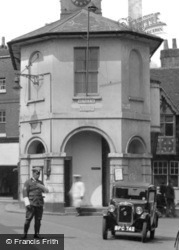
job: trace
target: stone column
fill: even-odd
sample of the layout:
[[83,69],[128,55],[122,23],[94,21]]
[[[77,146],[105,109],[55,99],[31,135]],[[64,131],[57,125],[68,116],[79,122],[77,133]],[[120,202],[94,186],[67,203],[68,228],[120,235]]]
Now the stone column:
[[49,178],[45,180],[45,184],[47,185],[49,189],[49,193],[47,195],[46,193],[45,204],[45,209],[47,210],[60,212],[64,212],[64,158],[62,157],[57,157],[59,156],[55,157],[51,157],[50,160],[51,169],[51,173]]

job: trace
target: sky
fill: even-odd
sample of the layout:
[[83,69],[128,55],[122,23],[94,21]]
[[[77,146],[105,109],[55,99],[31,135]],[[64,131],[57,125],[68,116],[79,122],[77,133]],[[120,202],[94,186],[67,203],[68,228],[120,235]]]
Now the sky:
[[[1,11],[0,18],[0,45],[1,43],[1,37],[5,37],[6,43],[17,37],[37,29],[43,26],[48,23],[56,21],[60,18],[60,0],[4,0],[0,0]],[[141,14],[145,15],[153,13],[160,12],[160,20],[166,23],[165,32],[162,36],[163,39],[168,39],[169,47],[171,47],[172,43],[172,38],[176,38],[178,47],[179,47],[179,31],[178,27],[179,21],[179,15],[178,11],[179,1],[177,0],[143,0],[142,5],[143,9]],[[102,12],[103,16],[111,19],[117,21],[122,18],[126,18],[128,15],[128,0],[102,0]],[[153,58],[156,60],[156,64],[159,64],[159,53],[156,53]],[[160,49],[164,47],[161,45]]]

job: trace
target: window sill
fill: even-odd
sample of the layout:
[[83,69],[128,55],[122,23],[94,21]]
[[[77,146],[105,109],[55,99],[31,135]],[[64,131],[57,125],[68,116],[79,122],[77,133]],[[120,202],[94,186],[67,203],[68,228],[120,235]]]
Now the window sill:
[[32,100],[27,101],[27,106],[34,103],[44,102],[45,100],[45,98],[42,99]]
[[102,97],[101,96],[97,96],[91,95],[93,96],[75,96],[74,95],[73,100],[81,101],[79,100],[102,100]]
[[2,93],[6,93],[6,89],[1,89],[0,91],[0,95]]
[[6,133],[0,133],[0,138],[5,137],[6,137]]

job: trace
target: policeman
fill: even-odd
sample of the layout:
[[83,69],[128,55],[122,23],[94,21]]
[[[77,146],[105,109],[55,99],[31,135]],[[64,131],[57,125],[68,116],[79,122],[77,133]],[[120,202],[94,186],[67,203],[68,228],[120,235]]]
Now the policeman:
[[32,172],[32,178],[31,178],[24,183],[23,194],[24,201],[26,209],[26,218],[24,226],[24,234],[22,237],[23,239],[27,238],[27,236],[28,230],[30,226],[31,221],[35,216],[34,231],[34,238],[41,238],[39,234],[43,212],[43,208],[44,202],[42,193],[47,193],[49,192],[48,188],[44,186],[43,182],[39,180],[40,172],[41,167],[33,167]]

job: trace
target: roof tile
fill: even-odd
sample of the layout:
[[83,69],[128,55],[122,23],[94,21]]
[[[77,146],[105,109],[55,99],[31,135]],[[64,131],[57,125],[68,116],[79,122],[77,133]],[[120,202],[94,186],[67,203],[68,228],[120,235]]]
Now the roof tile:
[[[45,34],[45,33],[68,32],[82,32],[86,31],[87,33],[88,21],[88,12],[84,9],[81,10],[65,18],[58,20],[57,21],[44,26],[36,30],[31,32],[12,40],[13,41],[21,39],[28,38],[38,35]],[[90,17],[90,31],[114,31],[127,30],[129,29],[125,26],[116,21],[106,18],[98,14],[95,14],[89,11]]]
[[150,74],[152,79],[158,80],[161,82],[161,86],[167,94],[179,111],[179,68],[154,68],[150,70]]

